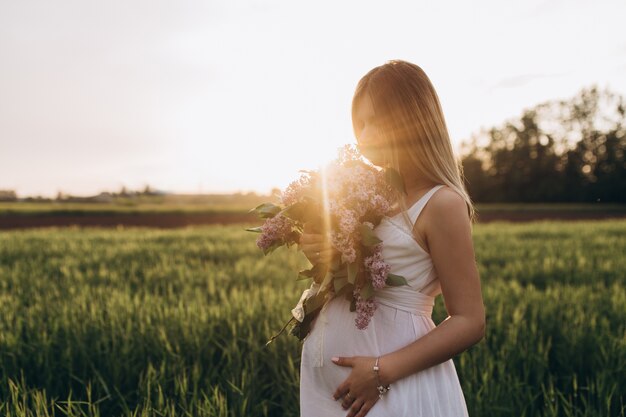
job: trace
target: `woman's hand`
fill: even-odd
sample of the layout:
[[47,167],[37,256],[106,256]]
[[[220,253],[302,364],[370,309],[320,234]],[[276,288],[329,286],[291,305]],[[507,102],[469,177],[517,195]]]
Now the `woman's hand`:
[[377,358],[371,357],[353,356],[355,357],[345,357],[333,358],[333,363],[342,366],[349,366],[353,368],[351,373],[346,380],[339,385],[333,395],[334,399],[337,400],[343,397],[342,407],[345,409],[351,408],[346,417],[364,417],[379,399],[378,382],[373,367]]
[[304,230],[299,240],[299,247],[303,252],[309,261],[314,265],[320,263],[330,264],[333,257],[339,252],[331,245],[328,234],[313,233],[311,229],[305,224]]

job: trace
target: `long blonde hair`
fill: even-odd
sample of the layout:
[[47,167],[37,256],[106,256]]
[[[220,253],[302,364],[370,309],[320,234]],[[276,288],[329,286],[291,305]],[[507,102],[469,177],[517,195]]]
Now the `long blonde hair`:
[[[375,115],[374,119],[379,133],[387,145],[380,150],[386,165],[400,172],[399,152],[406,154],[410,166],[404,167],[404,171],[413,172],[422,177],[435,183],[447,185],[463,197],[466,203],[470,222],[476,223],[476,213],[474,205],[465,187],[462,164],[454,153],[438,96],[429,78],[419,66],[403,60],[390,60],[384,64],[374,68],[361,78],[357,85],[352,102],[352,115],[353,127],[356,137],[356,104],[364,94],[369,94],[372,101]],[[407,212],[407,204],[399,191],[397,196],[405,221],[413,227]]]

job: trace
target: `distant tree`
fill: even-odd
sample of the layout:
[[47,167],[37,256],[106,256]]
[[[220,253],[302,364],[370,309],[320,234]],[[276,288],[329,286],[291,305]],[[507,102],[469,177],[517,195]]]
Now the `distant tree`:
[[[626,188],[624,150],[626,146],[625,107],[623,98],[606,90],[602,92],[595,86],[583,90],[571,100],[553,101],[546,102],[524,111],[519,120],[510,120],[500,127],[493,127],[472,138],[471,146],[463,144],[467,149],[462,158],[466,185],[474,201],[504,201],[513,202],[546,201],[601,201],[625,202]],[[477,137],[484,139],[485,145],[477,146]]]
[[565,170],[567,174],[565,181],[568,193],[575,197],[575,201],[605,201],[622,202],[626,201],[624,170],[625,168],[624,149],[626,149],[626,127],[624,98],[607,91],[601,92],[595,87],[585,90],[571,102],[567,108],[568,116],[562,121],[569,132],[575,132],[579,138],[574,147],[566,152],[564,160]]
[[539,128],[537,111],[527,110],[522,116],[520,121],[507,123],[501,131],[491,130],[492,140],[489,148],[492,155],[492,169],[490,173],[494,178],[498,187],[498,193],[507,201],[541,201],[550,200],[552,195],[561,194],[557,189],[559,185],[552,175],[556,170],[558,158],[554,150],[554,141],[550,136],[543,133]]
[[473,138],[470,144],[462,143],[462,147],[467,149],[463,152],[464,156],[461,161],[461,165],[464,178],[465,186],[472,198],[478,201],[488,201],[489,199],[488,193],[490,185],[484,172],[485,170],[483,166],[484,162],[480,155],[479,147],[477,146],[475,138]]
[[15,191],[13,190],[0,190],[0,201],[16,201],[17,199],[17,195]]

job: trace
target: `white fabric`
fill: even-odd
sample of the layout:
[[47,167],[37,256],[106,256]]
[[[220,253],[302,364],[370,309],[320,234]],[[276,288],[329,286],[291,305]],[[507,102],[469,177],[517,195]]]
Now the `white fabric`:
[[[391,272],[405,277],[410,286],[387,287],[374,291],[379,304],[366,330],[359,330],[355,325],[356,312],[349,312],[349,302],[343,297],[337,297],[327,303],[313,322],[311,331],[304,340],[301,359],[300,380],[300,417],[345,417],[349,411],[341,407],[341,399],[336,401],[331,397],[336,389],[349,375],[352,368],[336,365],[330,360],[334,356],[378,356],[395,351],[411,343],[436,327],[431,318],[435,297],[441,291],[429,254],[421,248],[413,238],[401,214],[391,217],[384,217],[375,230],[376,235],[383,240],[383,256],[391,266]],[[449,360],[404,378],[392,384],[390,390],[367,412],[367,417],[468,417],[468,412],[453,360]],[[444,185],[437,185],[430,190],[407,211],[413,224],[432,195]]]

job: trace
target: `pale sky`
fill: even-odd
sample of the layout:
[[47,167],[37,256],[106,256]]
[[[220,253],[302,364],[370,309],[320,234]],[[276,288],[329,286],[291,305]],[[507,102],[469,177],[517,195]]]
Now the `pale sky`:
[[572,97],[582,88],[595,84],[626,96],[626,37],[622,29],[626,14],[626,1],[386,1],[300,1],[296,0],[134,1],[56,1],[0,0],[0,189],[14,189],[20,198],[29,195],[55,196],[58,191],[78,195],[90,195],[122,188],[141,189],[147,184],[157,189],[179,192],[269,192],[272,187],[285,187],[303,169],[314,169],[335,155],[337,147],[354,141],[350,117],[351,98],[358,80],[370,69],[394,58],[414,62],[425,70],[439,94],[454,147],[478,131],[521,115],[522,110],[547,100]]

